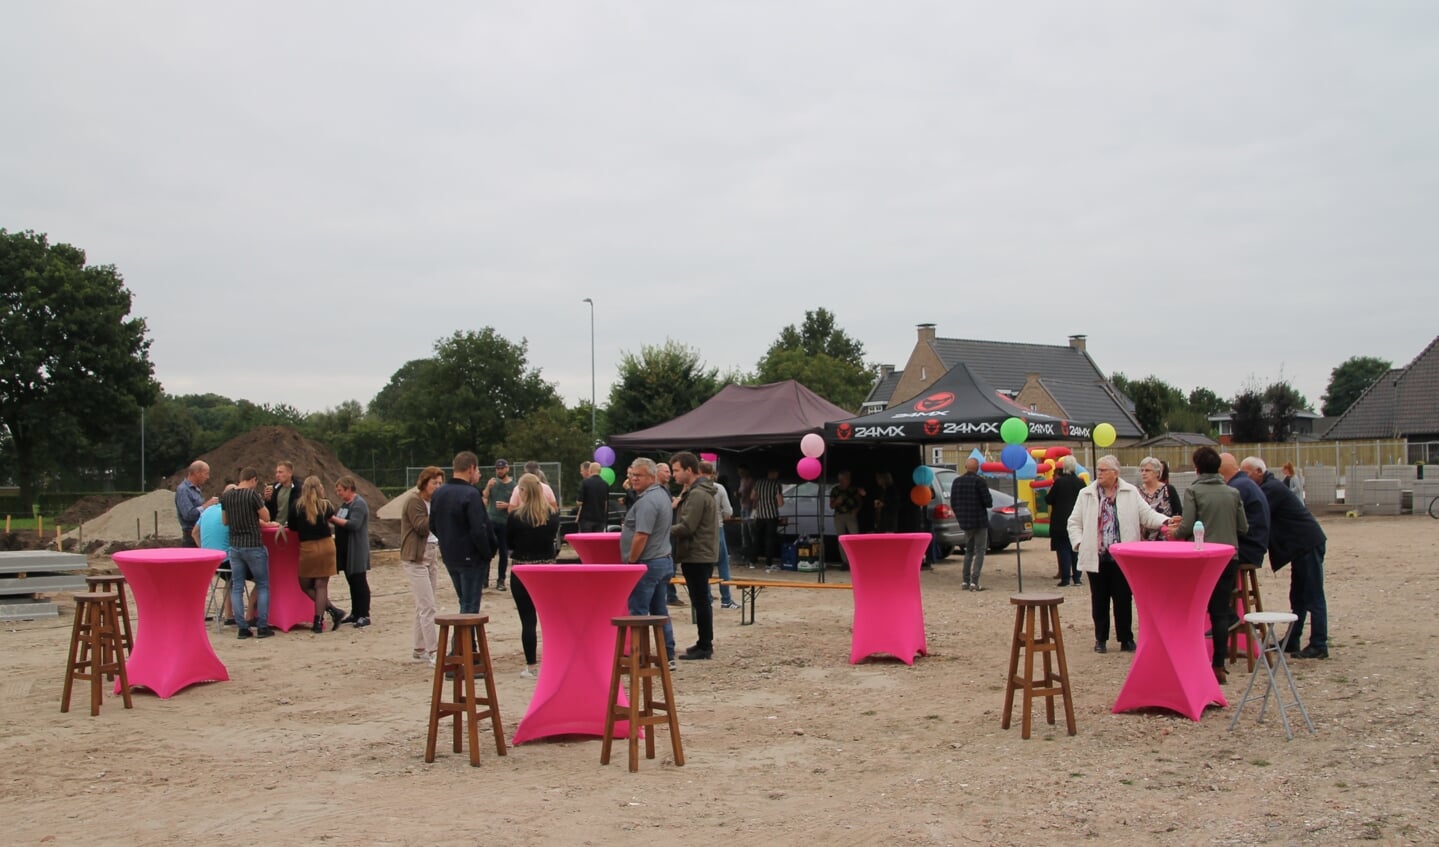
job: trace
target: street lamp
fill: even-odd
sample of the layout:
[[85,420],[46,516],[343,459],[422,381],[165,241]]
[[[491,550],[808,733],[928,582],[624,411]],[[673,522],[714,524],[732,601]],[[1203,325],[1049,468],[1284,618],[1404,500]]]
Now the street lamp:
[[592,387],[591,397],[592,409],[592,438],[597,438],[597,420],[595,368],[595,332],[594,303],[592,299],[587,297],[581,301],[589,304],[591,321],[591,365]]

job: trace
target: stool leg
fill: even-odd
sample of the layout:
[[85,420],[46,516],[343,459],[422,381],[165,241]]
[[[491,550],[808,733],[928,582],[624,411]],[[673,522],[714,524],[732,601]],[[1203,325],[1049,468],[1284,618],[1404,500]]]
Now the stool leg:
[[133,631],[128,606],[126,583],[116,585],[119,601],[119,617],[123,639],[123,643],[126,655],[133,651]]
[[102,606],[98,603],[91,603],[88,610],[87,621],[88,632],[86,643],[90,673],[88,677],[91,685],[91,716],[97,716],[103,699],[102,680],[103,646],[101,636],[101,629],[104,624],[102,616]]
[[103,614],[107,618],[105,631],[101,635],[110,644],[109,653],[113,660],[113,666],[107,668],[107,679],[114,679],[118,676],[118,688],[123,700],[124,708],[131,709],[133,705],[126,667],[127,654],[123,647],[121,634],[114,618],[115,613],[121,613],[118,603],[106,605]]
[[[435,761],[441,702],[443,694],[445,668],[449,657],[443,653],[435,665],[431,705],[424,762],[431,763]],[[439,645],[449,651],[449,626],[443,623],[439,625],[438,641]]]
[[1023,607],[1017,606],[1008,669],[1002,729],[1008,729],[1011,724],[1012,709],[1016,684],[1023,617]]
[[630,772],[638,772],[639,737],[642,732],[646,735],[651,758],[653,754],[653,742],[652,735],[644,730],[641,725],[643,691],[641,681],[641,669],[647,666],[649,661],[649,637],[648,630],[640,630],[636,634],[644,637],[632,639],[629,660],[629,702],[627,718],[629,728],[628,743],[628,762]]
[[463,751],[463,737],[466,731],[465,723],[467,722],[470,747],[470,765],[479,766],[478,732],[476,702],[474,634],[471,628],[463,626],[456,629],[461,633],[461,664],[454,681],[454,700],[464,706],[455,713],[453,733],[453,747],[455,754]]
[[615,721],[618,708],[618,695],[621,677],[624,672],[624,653],[626,641],[626,631],[624,627],[616,627],[616,643],[613,660],[601,753],[601,765],[609,764],[614,734]]
[[1027,739],[1031,736],[1032,724],[1032,713],[1034,661],[1034,645],[1035,607],[1026,607],[1024,636],[1025,652],[1023,707],[1022,726],[1022,739]]
[[507,749],[494,679],[494,674],[489,651],[485,627],[482,623],[478,628],[478,636],[479,658],[484,678],[486,693],[485,704],[487,708],[486,713],[490,719],[498,756],[507,756]]
[[85,608],[88,604],[82,603],[76,607],[73,618],[71,641],[67,661],[66,672],[61,705],[61,713],[68,713],[81,649],[81,639],[84,619],[89,611]]
[[1068,735],[1073,736],[1077,734],[1070,682],[1058,610],[1057,606],[1052,608],[1053,624],[1056,658],[1061,678],[1061,688]]
[[[1045,607],[1040,609],[1041,639],[1046,648],[1050,647],[1054,642],[1049,611],[1054,607]],[[1042,656],[1042,662],[1044,674],[1044,685],[1046,690],[1052,690],[1056,681],[1052,661],[1052,650],[1046,649]],[[1046,721],[1050,725],[1056,725],[1054,696],[1050,694],[1045,694]]]
[[663,637],[662,625],[655,630],[659,669],[672,744],[672,750],[676,766],[684,766],[684,760],[679,723],[676,710],[672,677],[669,670],[667,650]]

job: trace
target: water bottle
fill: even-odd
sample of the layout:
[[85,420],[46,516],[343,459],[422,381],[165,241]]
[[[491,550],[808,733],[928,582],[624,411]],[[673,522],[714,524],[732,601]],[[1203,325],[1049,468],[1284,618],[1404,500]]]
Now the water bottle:
[[1205,529],[1202,520],[1196,520],[1193,526],[1193,537],[1196,550],[1202,550],[1204,541]]

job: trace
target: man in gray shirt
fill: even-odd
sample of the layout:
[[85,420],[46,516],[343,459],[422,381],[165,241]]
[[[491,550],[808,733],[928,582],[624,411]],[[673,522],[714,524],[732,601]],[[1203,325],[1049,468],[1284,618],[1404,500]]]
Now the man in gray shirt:
[[[621,552],[627,563],[646,565],[647,569],[630,595],[628,605],[630,615],[658,615],[668,617],[666,590],[674,573],[670,536],[673,517],[672,504],[668,490],[657,482],[657,465],[652,459],[638,458],[630,465],[627,477],[637,498],[626,514],[621,533]],[[664,629],[666,647],[670,660],[671,670],[675,668],[673,625],[667,620]]]

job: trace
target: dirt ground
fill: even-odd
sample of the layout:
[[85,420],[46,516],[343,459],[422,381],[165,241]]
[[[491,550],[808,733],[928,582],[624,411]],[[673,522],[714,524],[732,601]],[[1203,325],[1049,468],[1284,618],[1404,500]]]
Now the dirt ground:
[[[316,635],[300,630],[264,641],[236,641],[233,628],[213,637],[232,681],[194,686],[165,701],[140,692],[131,711],[109,696],[95,719],[84,705],[58,712],[70,619],[8,624],[0,634],[6,670],[0,681],[0,814],[8,844],[191,844],[198,839],[277,843],[400,844],[799,844],[1230,844],[1439,843],[1439,767],[1435,745],[1436,639],[1434,551],[1439,522],[1410,518],[1325,519],[1332,658],[1294,663],[1299,688],[1319,731],[1287,741],[1276,719],[1257,725],[1252,705],[1231,734],[1229,709],[1210,709],[1198,723],[1167,713],[1110,714],[1131,654],[1093,654],[1086,589],[1066,589],[1062,617],[1075,690],[1078,736],[1047,726],[1038,707],[1033,738],[999,728],[1017,562],[1013,550],[989,557],[983,594],[961,592],[957,557],[922,576],[930,655],[910,667],[886,658],[852,667],[847,661],[852,603],[849,593],[769,590],[760,595],[758,625],[740,627],[737,611],[717,618],[715,660],[681,663],[676,680],[686,764],[674,767],[662,732],[659,758],[628,774],[623,759],[601,767],[598,738],[527,743],[500,759],[486,746],[478,769],[443,746],[435,764],[422,763],[431,669],[410,660],[412,599],[392,552],[372,572],[375,626]],[[485,593],[506,732],[522,717],[534,685],[523,678],[517,619],[509,594]],[[1025,545],[1026,587],[1050,588],[1053,558],[1041,541]],[[1261,582],[1268,606],[1286,609],[1288,570]],[[677,610],[677,641],[693,642],[687,610]],[[1225,691],[1237,702],[1246,676],[1236,671]]]

